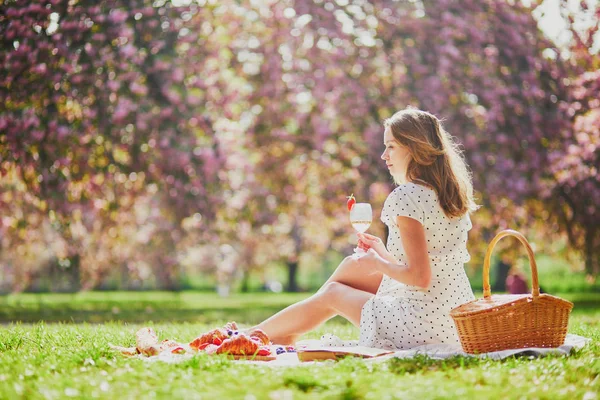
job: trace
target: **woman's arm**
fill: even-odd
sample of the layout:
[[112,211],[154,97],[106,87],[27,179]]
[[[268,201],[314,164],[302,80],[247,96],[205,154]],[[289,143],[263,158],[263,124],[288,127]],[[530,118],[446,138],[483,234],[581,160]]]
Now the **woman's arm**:
[[418,221],[409,217],[398,216],[395,220],[400,231],[400,235],[407,258],[407,265],[400,264],[381,257],[376,261],[377,269],[383,273],[396,280],[403,283],[427,289],[431,281],[431,268],[428,254],[424,226]]
[[398,263],[394,256],[389,252],[383,242],[379,237],[366,233],[358,233],[357,235],[359,239],[358,243],[358,247],[367,252],[371,247],[378,253],[380,257],[392,263]]

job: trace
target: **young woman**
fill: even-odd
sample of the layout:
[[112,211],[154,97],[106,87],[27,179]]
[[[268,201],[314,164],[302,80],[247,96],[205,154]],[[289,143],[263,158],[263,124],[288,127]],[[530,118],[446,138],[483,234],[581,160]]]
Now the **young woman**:
[[292,344],[303,334],[312,330],[334,316],[341,315],[360,328],[359,345],[388,349],[405,349],[425,344],[444,343],[458,343],[458,337],[449,314],[451,309],[474,298],[463,264],[470,258],[466,248],[468,232],[471,228],[469,212],[476,209],[470,174],[459,149],[434,115],[415,109],[406,109],[395,114],[384,122],[384,138],[385,150],[381,157],[385,162],[397,186],[384,203],[381,219],[389,228],[387,247],[378,236],[359,234],[359,246],[367,252],[346,257],[325,284],[312,297],[288,307],[256,326],[265,332],[275,344]]

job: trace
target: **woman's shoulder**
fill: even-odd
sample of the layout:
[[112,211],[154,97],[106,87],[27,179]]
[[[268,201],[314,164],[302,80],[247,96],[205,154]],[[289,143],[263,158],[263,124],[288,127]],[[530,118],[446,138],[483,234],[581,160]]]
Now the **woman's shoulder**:
[[399,184],[390,194],[389,197],[396,196],[411,196],[409,197],[425,195],[430,196],[435,196],[435,191],[424,183],[414,182],[407,182]]
[[423,185],[410,182],[400,184],[390,193],[385,202],[382,214],[382,220],[385,222],[394,222],[396,216],[406,216],[414,218],[423,223],[425,214],[430,208],[430,204],[435,204],[436,200],[431,196],[435,196],[435,192]]

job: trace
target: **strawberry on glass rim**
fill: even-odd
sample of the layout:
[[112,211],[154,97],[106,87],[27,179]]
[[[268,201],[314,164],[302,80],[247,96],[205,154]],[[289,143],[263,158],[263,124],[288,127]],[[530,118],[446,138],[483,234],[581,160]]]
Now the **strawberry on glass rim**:
[[347,196],[347,205],[348,211],[351,211],[355,204],[356,204],[356,200],[352,193],[350,196]]

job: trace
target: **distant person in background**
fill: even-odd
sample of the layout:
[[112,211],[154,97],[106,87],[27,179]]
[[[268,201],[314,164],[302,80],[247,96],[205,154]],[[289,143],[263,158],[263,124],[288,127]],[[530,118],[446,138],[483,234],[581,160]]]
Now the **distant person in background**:
[[527,282],[523,274],[519,271],[513,268],[506,279],[506,287],[507,291],[511,294],[525,294],[529,293],[529,290]]
[[498,260],[495,266],[496,276],[493,287],[492,286],[492,291],[497,292],[503,292],[508,291],[507,286],[507,279],[512,266],[510,259],[506,254],[503,254]]

